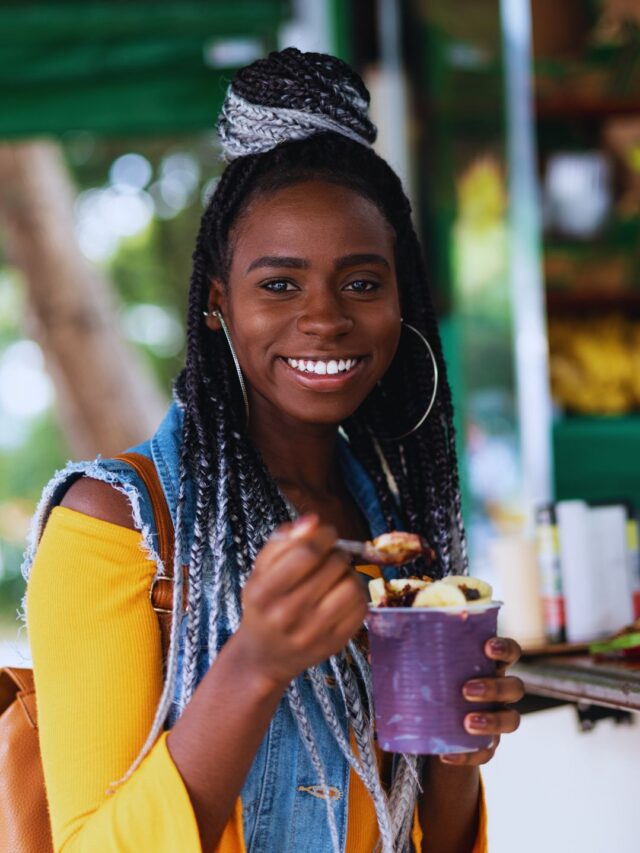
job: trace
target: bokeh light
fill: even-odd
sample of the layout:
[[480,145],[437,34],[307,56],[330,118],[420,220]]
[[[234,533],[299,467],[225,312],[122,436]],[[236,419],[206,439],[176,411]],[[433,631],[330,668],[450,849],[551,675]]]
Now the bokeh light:
[[45,371],[43,354],[40,348],[34,341],[20,340],[8,345],[0,359],[0,448],[9,449],[18,447],[28,438],[28,421],[41,415],[51,406],[54,400],[54,390],[51,380]]
[[166,358],[177,355],[181,351],[184,341],[184,333],[182,325],[171,309],[158,305],[140,303],[126,307],[122,314],[122,324],[124,332],[128,339],[136,343],[144,345],[156,356]]

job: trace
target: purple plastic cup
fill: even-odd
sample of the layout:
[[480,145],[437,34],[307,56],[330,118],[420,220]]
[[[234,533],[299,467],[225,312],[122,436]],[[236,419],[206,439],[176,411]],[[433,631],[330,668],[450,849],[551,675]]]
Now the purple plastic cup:
[[468,607],[419,608],[381,608],[370,606],[367,622],[371,659],[376,727],[380,748],[385,751],[418,754],[443,754],[473,751],[491,746],[492,736],[471,735],[464,729],[463,720],[467,713],[494,709],[491,703],[468,702],[462,695],[463,684],[471,678],[495,676],[496,664],[484,655],[484,643],[496,634],[500,601]]

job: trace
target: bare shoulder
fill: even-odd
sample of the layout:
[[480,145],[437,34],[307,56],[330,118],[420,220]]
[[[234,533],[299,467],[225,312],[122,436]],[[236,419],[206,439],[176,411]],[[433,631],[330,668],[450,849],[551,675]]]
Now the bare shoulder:
[[126,496],[107,483],[88,477],[81,477],[70,486],[60,504],[62,506],[89,516],[131,529],[135,529],[130,504]]

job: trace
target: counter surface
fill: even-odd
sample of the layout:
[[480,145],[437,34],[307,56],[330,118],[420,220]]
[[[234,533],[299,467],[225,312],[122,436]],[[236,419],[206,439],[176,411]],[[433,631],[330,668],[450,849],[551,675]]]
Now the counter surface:
[[606,661],[601,662],[588,655],[550,655],[546,656],[525,656],[508,672],[521,678],[528,694],[575,702],[582,702],[631,711],[640,711],[640,662]]

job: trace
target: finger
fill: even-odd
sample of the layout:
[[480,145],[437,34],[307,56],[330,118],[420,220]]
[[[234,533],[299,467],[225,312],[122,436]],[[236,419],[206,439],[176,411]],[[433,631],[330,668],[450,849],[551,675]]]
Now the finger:
[[339,613],[335,614],[333,623],[322,631],[322,636],[326,639],[328,644],[326,650],[325,658],[337,653],[345,647],[349,641],[356,635],[362,626],[363,620],[366,615],[366,608],[362,611],[351,603],[343,608]]
[[347,576],[332,587],[314,609],[307,620],[305,634],[315,636],[323,631],[335,633],[339,630],[348,637],[355,633],[361,625],[368,612],[368,604],[366,595],[351,572]]
[[467,714],[464,719],[464,725],[466,730],[471,734],[483,735],[490,734],[504,734],[516,731],[520,723],[520,715],[516,710],[509,709],[495,712],[486,711]]
[[483,702],[514,703],[520,701],[523,697],[525,692],[523,683],[518,677],[510,676],[485,679],[474,679],[465,683],[463,687],[463,697],[472,702]]
[[319,518],[317,514],[313,513],[298,518],[295,522],[286,522],[275,528],[261,550],[256,565],[258,571],[262,564],[267,564],[281,554],[286,552],[290,546],[291,540],[298,538],[319,525]]
[[319,617],[325,615],[330,617],[344,606],[351,606],[358,609],[359,613],[367,614],[368,608],[367,595],[359,583],[354,571],[350,570],[341,581],[335,584],[323,597],[318,603],[317,610]]
[[485,643],[484,650],[486,656],[493,660],[504,663],[508,666],[512,665],[517,662],[521,655],[521,649],[518,643],[513,639],[499,637],[501,638],[492,638]]
[[312,575],[326,559],[334,547],[336,536],[335,528],[329,525],[318,525],[295,537],[291,534],[287,542],[282,543],[282,551],[267,563],[266,558],[262,561],[259,575],[261,582],[261,605],[265,604],[275,596],[280,596],[291,591],[306,578]]
[[316,569],[313,573],[302,579],[295,588],[287,594],[287,606],[306,617],[307,611],[316,609],[328,592],[342,580],[353,573],[349,558],[341,552],[333,551]]

